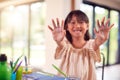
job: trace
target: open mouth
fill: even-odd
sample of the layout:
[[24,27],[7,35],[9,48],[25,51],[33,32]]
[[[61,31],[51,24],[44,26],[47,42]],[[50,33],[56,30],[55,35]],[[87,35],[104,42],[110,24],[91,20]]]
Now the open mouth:
[[79,33],[77,32],[82,32],[82,30],[73,30],[73,31]]

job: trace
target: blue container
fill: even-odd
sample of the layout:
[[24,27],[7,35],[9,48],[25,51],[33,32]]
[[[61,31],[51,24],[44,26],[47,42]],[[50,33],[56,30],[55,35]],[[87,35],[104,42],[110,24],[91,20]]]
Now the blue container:
[[16,80],[16,73],[12,73],[11,78],[11,80]]

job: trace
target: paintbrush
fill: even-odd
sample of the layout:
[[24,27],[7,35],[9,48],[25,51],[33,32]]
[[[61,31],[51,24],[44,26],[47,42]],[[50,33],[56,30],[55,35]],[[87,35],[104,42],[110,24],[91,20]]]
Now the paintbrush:
[[16,68],[13,73],[15,73],[21,65],[22,61],[21,61]]
[[10,61],[10,65],[13,72],[13,61]]
[[28,70],[27,59],[26,55],[24,58],[25,58],[25,70],[27,73]]
[[63,71],[53,64],[51,65],[60,73],[65,77],[67,77],[67,76]]

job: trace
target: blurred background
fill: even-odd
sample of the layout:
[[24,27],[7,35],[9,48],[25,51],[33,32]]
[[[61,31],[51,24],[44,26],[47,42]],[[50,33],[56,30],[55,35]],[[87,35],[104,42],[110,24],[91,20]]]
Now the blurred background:
[[[90,33],[93,38],[95,37],[93,31],[94,27],[96,27],[96,20],[98,19],[102,19],[103,17],[110,18],[110,23],[114,23],[115,24],[111,31],[109,36],[109,40],[104,43],[100,48],[105,57],[105,66],[106,68],[112,66],[112,68],[117,65],[118,66],[117,68],[115,67],[116,71],[118,71],[118,69],[120,62],[120,0],[0,0],[0,53],[5,53],[8,57],[8,61],[12,59],[14,60],[20,56],[22,54],[26,55],[28,59],[28,63],[33,66],[48,72],[55,73],[57,73],[56,72],[52,66],[52,64],[55,64],[59,66],[60,62],[60,60],[54,60],[54,56],[56,45],[52,37],[52,35],[47,26],[52,25],[51,23],[51,19],[58,18],[60,18],[60,20],[65,19],[67,15],[70,11],[75,9],[79,9],[86,13],[89,18],[90,24]],[[112,71],[118,74],[120,73],[120,70],[118,73],[114,70]],[[113,79],[115,80],[119,80],[120,78],[116,78],[118,79]]]

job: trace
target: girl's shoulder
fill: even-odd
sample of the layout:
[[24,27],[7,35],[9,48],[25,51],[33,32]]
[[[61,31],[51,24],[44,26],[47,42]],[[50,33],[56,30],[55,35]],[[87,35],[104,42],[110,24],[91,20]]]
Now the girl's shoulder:
[[88,42],[94,42],[95,39],[89,39]]
[[89,44],[87,45],[94,43],[95,39],[89,39],[86,44]]
[[85,48],[93,48],[94,40],[95,39],[90,39],[90,41],[89,39],[84,47]]

